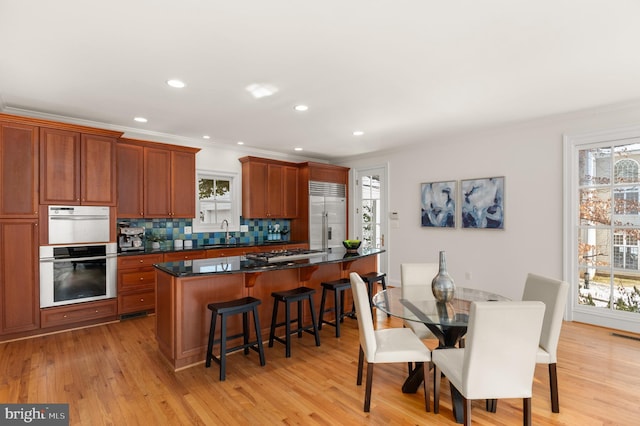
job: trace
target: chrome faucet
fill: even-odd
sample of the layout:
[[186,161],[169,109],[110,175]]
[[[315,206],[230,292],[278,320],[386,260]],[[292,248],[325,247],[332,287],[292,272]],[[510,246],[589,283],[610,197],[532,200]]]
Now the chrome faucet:
[[225,244],[230,244],[229,223],[227,219],[224,219],[222,222],[221,229],[224,229],[226,224],[225,240]]

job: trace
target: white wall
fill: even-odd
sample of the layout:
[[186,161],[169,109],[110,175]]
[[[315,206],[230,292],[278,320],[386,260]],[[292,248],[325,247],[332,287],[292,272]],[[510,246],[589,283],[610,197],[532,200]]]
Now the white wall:
[[[386,163],[389,168],[389,209],[400,214],[399,228],[390,228],[387,237],[387,248],[389,255],[389,282],[394,285],[399,285],[400,262],[437,262],[439,250],[446,250],[448,269],[457,285],[494,291],[512,298],[520,298],[527,272],[562,278],[563,211],[562,207],[563,133],[571,134],[640,124],[640,105],[635,104],[575,113],[482,131],[470,132],[428,140],[410,147],[403,147],[394,152],[340,163],[354,169]],[[491,177],[505,175],[505,230],[461,229],[459,217],[456,229],[423,228],[420,224],[420,186],[422,182]]]

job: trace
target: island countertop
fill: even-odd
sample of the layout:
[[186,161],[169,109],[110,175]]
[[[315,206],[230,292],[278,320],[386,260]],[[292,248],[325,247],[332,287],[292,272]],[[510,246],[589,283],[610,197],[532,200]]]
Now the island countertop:
[[[322,283],[347,278],[351,272],[362,274],[378,271],[378,256],[385,250],[360,248],[357,253],[347,253],[345,249],[335,250],[310,258],[270,264],[266,261],[247,260],[244,256],[236,256],[188,260],[155,264],[156,280],[156,340],[160,351],[176,370],[203,363],[206,358],[207,346],[211,317],[210,303],[234,300],[249,296],[262,301],[257,308],[262,336],[268,336],[273,319],[274,301],[273,292],[284,291],[303,286],[313,289],[317,293],[313,300],[314,309],[319,312],[321,303]],[[229,336],[238,335],[242,330],[242,320],[235,319],[228,324],[226,329]],[[306,309],[302,314],[303,324],[309,325],[312,319]],[[279,323],[284,321],[285,314],[281,309],[275,321]],[[344,306],[351,306],[351,293],[347,292]],[[236,338],[230,345],[239,344],[241,338]],[[219,330],[215,333],[219,339]],[[331,313],[326,314],[331,320]]]
[[330,252],[326,252],[310,258],[274,263],[244,258],[244,256],[235,256],[160,263],[153,265],[158,269],[175,277],[187,277],[217,274],[225,274],[259,272],[305,267],[322,264],[337,263],[354,260],[383,253],[384,249],[362,248],[356,253],[349,253],[344,249],[334,249]]

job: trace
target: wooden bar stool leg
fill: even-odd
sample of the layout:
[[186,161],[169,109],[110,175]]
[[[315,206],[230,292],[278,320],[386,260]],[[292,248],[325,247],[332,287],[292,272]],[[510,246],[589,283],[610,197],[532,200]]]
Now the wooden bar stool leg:
[[221,316],[221,331],[220,354],[220,381],[224,381],[226,377],[226,336],[227,316],[223,313]]
[[325,304],[327,288],[323,287],[322,294],[320,309],[319,322],[318,327],[321,331],[324,318]]
[[274,340],[275,336],[276,323],[277,319],[278,306],[279,302],[276,298],[274,301],[274,306],[272,315],[272,319],[271,323],[269,340],[268,347],[273,347]]
[[297,305],[297,312],[298,332],[298,338],[302,338],[303,318],[303,314],[302,316],[303,310],[303,302],[302,300],[298,300]]
[[245,347],[244,349],[244,353],[246,356],[249,352],[249,347],[247,346],[249,342],[249,336],[248,315],[248,311],[246,311],[242,313],[243,319],[243,343]]
[[309,296],[309,303],[311,315],[312,322],[314,333],[316,346],[320,346],[320,340],[319,329],[316,316],[315,310],[311,296]]
[[339,294],[337,293],[343,293],[337,289],[334,292],[334,305],[335,319],[336,337],[340,337],[340,324],[343,320],[340,314],[341,307],[340,298],[341,298]]
[[217,314],[216,312],[212,312],[208,344],[206,361],[205,366],[206,368],[210,368],[213,355],[212,353],[214,341],[215,330]]
[[253,310],[254,324],[259,355],[260,361],[260,365],[263,366],[266,364],[265,355],[261,335],[261,331],[259,318],[258,311],[257,307],[254,307]]
[[291,338],[290,333],[291,335],[290,319],[291,321],[290,314],[290,303],[286,302],[285,303],[285,313],[286,311],[285,320],[285,334],[286,332],[285,338],[286,354],[286,358],[289,358],[291,355]]

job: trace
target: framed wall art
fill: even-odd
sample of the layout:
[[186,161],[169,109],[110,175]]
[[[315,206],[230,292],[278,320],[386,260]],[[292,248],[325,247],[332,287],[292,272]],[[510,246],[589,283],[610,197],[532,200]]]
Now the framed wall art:
[[457,181],[444,181],[440,182],[421,183],[421,225],[426,227],[455,228],[456,212],[456,201]]
[[500,229],[504,229],[504,189],[505,177],[492,177],[477,179],[461,180],[461,218],[462,228]]

